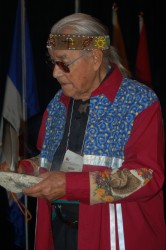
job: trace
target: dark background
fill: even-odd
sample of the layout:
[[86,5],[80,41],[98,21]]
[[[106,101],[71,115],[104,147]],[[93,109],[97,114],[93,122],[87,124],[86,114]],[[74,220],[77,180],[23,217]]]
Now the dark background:
[[[129,66],[132,73],[134,73],[135,69],[136,58],[139,35],[139,23],[138,14],[143,10],[148,43],[149,55],[152,78],[152,85],[160,100],[164,119],[164,127],[166,122],[166,102],[165,79],[166,65],[165,61],[166,55],[166,44],[165,31],[166,17],[164,0],[133,0],[117,0],[119,22],[125,43]],[[35,66],[37,81],[37,85],[40,107],[40,114],[36,117],[30,119],[28,124],[29,128],[29,147],[35,151],[35,146],[39,126],[42,114],[49,102],[59,88],[59,85],[53,77],[45,62],[46,44],[47,38],[52,25],[61,18],[67,15],[75,12],[75,0],[25,0],[25,4],[28,18]],[[17,5],[18,1],[14,0],[7,1],[1,0],[0,3],[0,85],[0,116],[1,114],[7,73],[10,57],[10,53],[12,42]],[[92,15],[102,20],[110,29],[110,34],[112,29],[112,6],[115,1],[105,0],[80,0],[80,12],[84,12]],[[7,235],[12,235],[12,227],[3,219],[6,215],[6,205],[7,199],[5,191],[0,189],[0,216],[1,222],[0,231],[0,250],[10,250],[17,249],[12,246],[10,240],[8,240]],[[34,219],[30,224],[30,245],[29,250],[33,249],[34,231]],[[35,200],[30,200],[31,212],[34,214]],[[5,248],[1,247],[2,244],[6,244]],[[14,239],[10,237],[11,241]]]
[[[144,13],[144,18],[146,29],[152,77],[152,84],[160,99],[163,106],[165,103],[165,80],[164,82],[165,69],[166,39],[164,34],[165,30],[166,17],[165,12],[164,0],[155,0],[151,1],[137,0],[126,0],[120,1],[116,1],[119,7],[118,12],[119,21],[126,48],[130,70],[134,73],[139,34],[139,24],[138,15],[142,10]],[[71,13],[75,12],[75,0],[49,0],[45,1],[35,0],[25,0],[26,9],[29,22],[31,39],[34,58],[37,81],[37,86],[40,104],[40,109],[42,112],[59,87],[59,85],[53,78],[45,63],[46,41],[52,25],[61,18]],[[10,56],[10,51],[13,35],[17,4],[17,0],[13,0],[11,1],[0,1],[0,35],[1,33],[0,45],[0,113],[2,106],[7,72]],[[80,12],[91,14],[101,19],[110,29],[110,34],[112,27],[112,6],[114,1],[106,0],[80,0]]]

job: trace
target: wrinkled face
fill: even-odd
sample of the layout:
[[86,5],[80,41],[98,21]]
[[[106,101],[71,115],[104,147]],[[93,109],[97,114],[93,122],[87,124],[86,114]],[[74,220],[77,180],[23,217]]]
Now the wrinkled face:
[[93,53],[94,52],[89,52],[85,53],[84,51],[76,50],[50,50],[48,51],[53,62],[57,62],[56,61],[65,63],[67,65],[71,63],[72,64],[68,66],[70,72],[65,72],[61,66],[55,63],[53,71],[53,77],[57,79],[61,86],[63,93],[67,96],[71,97],[75,99],[80,99],[85,100],[89,98],[93,90],[94,90],[99,86],[100,82],[99,75],[98,73],[100,65],[95,63],[95,57]]

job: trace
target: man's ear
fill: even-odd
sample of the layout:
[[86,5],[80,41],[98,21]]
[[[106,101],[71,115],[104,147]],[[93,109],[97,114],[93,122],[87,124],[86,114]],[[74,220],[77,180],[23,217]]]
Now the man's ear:
[[95,69],[97,69],[101,66],[103,57],[103,54],[101,50],[100,49],[96,49],[92,51],[93,60]]

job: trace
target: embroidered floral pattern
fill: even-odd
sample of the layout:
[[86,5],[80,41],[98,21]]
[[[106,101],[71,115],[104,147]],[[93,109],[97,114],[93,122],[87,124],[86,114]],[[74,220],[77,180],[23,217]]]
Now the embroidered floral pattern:
[[151,180],[152,176],[152,170],[150,169],[144,168],[140,168],[140,169],[128,171],[127,169],[123,170],[108,170],[97,172],[90,173],[91,199],[91,204],[93,204],[103,202],[112,202],[119,199],[123,198],[131,194],[136,191],[140,188],[145,185]]
[[114,201],[113,194],[112,196],[111,190],[111,186],[110,171],[102,171],[104,172],[99,172],[96,176],[96,186],[97,186],[95,190],[94,191],[94,196],[97,196],[100,201],[110,202]]

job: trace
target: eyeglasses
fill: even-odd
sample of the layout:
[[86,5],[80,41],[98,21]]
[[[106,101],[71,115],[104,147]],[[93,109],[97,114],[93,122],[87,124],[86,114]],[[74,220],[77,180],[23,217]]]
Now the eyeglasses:
[[56,64],[64,73],[70,73],[70,71],[69,66],[84,56],[89,52],[85,51],[87,52],[84,51],[79,57],[70,62],[66,63],[59,61],[55,61],[51,58],[49,54],[47,54],[47,57],[46,62],[53,71],[54,68]]

